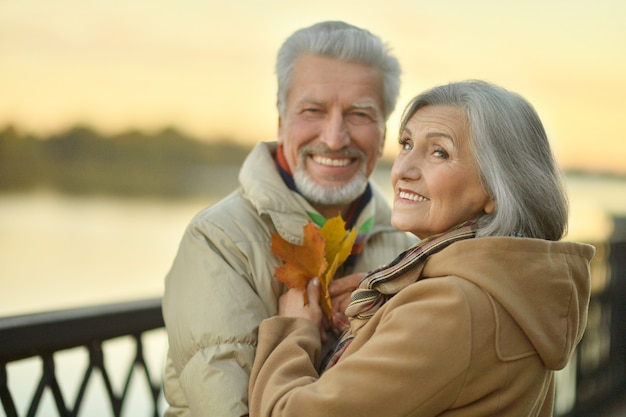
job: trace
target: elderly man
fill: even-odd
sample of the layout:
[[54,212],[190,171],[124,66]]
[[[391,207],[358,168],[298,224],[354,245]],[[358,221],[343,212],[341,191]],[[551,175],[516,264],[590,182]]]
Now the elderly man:
[[387,119],[395,106],[399,88],[400,66],[380,38],[363,29],[341,22],[323,22],[297,31],[286,40],[279,51],[276,66],[278,83],[277,104],[279,115],[277,142],[260,142],[245,160],[239,175],[240,187],[221,201],[198,214],[188,226],[166,281],[163,309],[169,342],[169,351],[165,374],[165,393],[169,406],[166,416],[243,416],[248,414],[247,396],[249,376],[255,354],[257,328],[262,320],[277,313],[277,300],[286,287],[274,277],[275,268],[283,262],[271,253],[271,235],[277,231],[283,239],[296,244],[303,241],[303,227],[310,221],[321,227],[328,218],[341,215],[348,227],[359,231],[351,254],[335,275],[339,278],[330,285],[333,302],[340,316],[349,294],[359,282],[360,274],[387,262],[412,243],[411,237],[390,227],[390,209],[382,194],[368,180],[383,152]]

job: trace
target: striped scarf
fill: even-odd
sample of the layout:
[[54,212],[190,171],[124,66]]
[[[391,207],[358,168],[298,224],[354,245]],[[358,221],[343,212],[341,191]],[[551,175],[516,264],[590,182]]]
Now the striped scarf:
[[332,367],[340,358],[355,336],[356,332],[394,295],[404,288],[420,279],[422,270],[429,256],[438,252],[454,242],[475,237],[475,219],[461,224],[447,232],[424,239],[402,253],[389,264],[372,271],[365,276],[358,287],[352,294],[350,303],[346,310],[346,314],[350,320],[350,328],[345,331],[328,354],[320,367],[320,373]]

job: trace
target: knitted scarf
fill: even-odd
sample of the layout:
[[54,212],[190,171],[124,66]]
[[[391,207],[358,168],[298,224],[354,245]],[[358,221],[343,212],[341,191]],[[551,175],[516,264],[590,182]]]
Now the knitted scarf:
[[350,321],[350,328],[345,331],[323,361],[320,368],[320,373],[332,367],[340,358],[354,338],[356,333],[388,300],[400,291],[421,278],[421,272],[428,257],[440,251],[454,242],[475,237],[475,227],[476,219],[463,223],[445,233],[429,237],[421,241],[402,253],[389,264],[372,271],[365,276],[358,287],[352,294],[350,303],[346,310],[346,314]]
[[[375,211],[372,202],[373,193],[369,182],[364,193],[351,204],[348,210],[345,221],[347,231],[358,226],[357,236],[350,255],[346,260],[343,265],[347,267],[351,267],[355,265],[358,258],[364,248],[374,224]],[[280,174],[287,187],[294,192],[300,195],[284,155],[283,148],[280,143],[277,148],[276,157],[276,163]],[[327,219],[318,213],[313,211],[306,210],[307,214],[313,223],[319,227],[323,227]]]

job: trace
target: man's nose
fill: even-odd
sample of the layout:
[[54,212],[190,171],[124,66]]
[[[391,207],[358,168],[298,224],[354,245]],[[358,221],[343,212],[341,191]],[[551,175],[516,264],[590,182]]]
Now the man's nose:
[[345,119],[343,114],[337,110],[329,113],[322,127],[322,131],[320,133],[320,139],[329,149],[338,150],[348,146],[350,142],[350,136],[347,128]]

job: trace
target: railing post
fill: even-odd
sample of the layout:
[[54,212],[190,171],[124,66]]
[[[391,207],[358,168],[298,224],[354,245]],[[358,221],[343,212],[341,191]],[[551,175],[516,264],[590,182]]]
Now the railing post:
[[0,399],[7,416],[8,417],[17,417],[17,412],[12,398],[8,386],[8,379],[6,367],[6,363],[4,361],[0,361]]
[[34,417],[37,412],[42,395],[46,388],[50,388],[52,392],[59,415],[65,417],[71,417],[71,413],[67,408],[60,389],[55,373],[55,367],[53,355],[52,353],[49,353],[41,355],[43,361],[42,366],[42,376],[32,400],[27,415],[29,417]]

